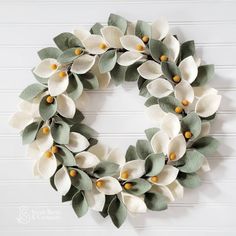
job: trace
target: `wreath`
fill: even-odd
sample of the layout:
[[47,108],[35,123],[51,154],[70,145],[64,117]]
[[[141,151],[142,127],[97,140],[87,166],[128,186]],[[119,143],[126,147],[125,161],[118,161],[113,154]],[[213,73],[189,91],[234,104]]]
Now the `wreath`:
[[[161,211],[167,209],[168,203],[183,197],[184,187],[189,188],[197,187],[200,183],[199,173],[210,169],[206,157],[212,154],[218,146],[218,141],[209,135],[210,121],[214,119],[220,104],[221,97],[216,90],[206,85],[214,77],[214,65],[201,65],[201,61],[195,54],[195,48],[194,41],[187,41],[180,44],[177,36],[169,33],[168,21],[161,19],[151,24],[140,20],[134,24],[115,14],[110,14],[107,27],[97,23],[88,31],[80,28],[75,30],[73,34],[68,32],[62,33],[55,37],[54,41],[57,47],[47,47],[38,52],[41,61],[32,71],[37,82],[26,87],[20,95],[21,101],[19,107],[19,111],[12,116],[10,124],[21,131],[23,143],[28,145],[27,156],[35,159],[34,175],[49,179],[52,187],[62,195],[62,202],[72,201],[72,207],[79,218],[85,215],[89,208],[99,212],[104,217],[109,216],[116,227],[120,227],[126,218],[127,213],[142,213],[148,210]],[[137,140],[136,145],[130,145],[123,156],[118,148],[111,150],[96,139],[97,135],[93,129],[83,123],[84,116],[80,110],[80,105],[87,90],[105,89],[111,81],[118,86],[125,81],[136,82],[141,96],[146,97],[145,108],[147,116],[155,125],[145,131],[147,139]]]

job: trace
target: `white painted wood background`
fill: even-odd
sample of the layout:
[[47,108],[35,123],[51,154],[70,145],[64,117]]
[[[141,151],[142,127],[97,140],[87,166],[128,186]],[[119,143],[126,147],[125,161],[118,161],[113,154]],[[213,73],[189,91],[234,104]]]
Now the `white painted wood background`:
[[[236,1],[224,0],[122,0],[113,1],[105,0],[100,1],[90,0],[0,0],[0,7],[0,232],[0,236],[25,235],[85,235],[99,234],[106,235],[166,235],[175,236],[198,235],[231,236],[236,235],[235,215],[236,209],[236,82]],[[202,186],[194,190],[186,190],[184,199],[171,205],[166,212],[151,212],[147,214],[129,218],[119,231],[114,228],[109,220],[104,220],[96,213],[90,213],[81,219],[77,219],[71,207],[60,202],[60,198],[47,182],[33,178],[31,170],[33,163],[24,157],[25,150],[17,133],[7,125],[8,118],[16,109],[19,92],[27,85],[33,81],[30,70],[39,60],[36,54],[37,50],[43,47],[52,45],[52,37],[63,31],[71,31],[77,26],[83,26],[87,28],[97,21],[106,22],[108,15],[112,12],[122,15],[130,20],[142,19],[152,21],[161,16],[166,16],[170,21],[172,32],[177,33],[181,40],[194,39],[198,48],[198,52],[205,62],[216,64],[216,75],[212,85],[220,90],[223,99],[217,119],[213,125],[212,134],[222,142],[218,152],[209,159],[212,171],[202,176],[203,182]],[[137,89],[129,83],[119,88],[112,87],[105,91],[90,92],[90,105],[86,108],[87,122],[100,132],[100,139],[113,147],[119,147],[124,150],[130,144],[134,144],[138,138],[144,137],[143,129],[150,126],[145,119],[143,112],[143,99],[137,95]]]

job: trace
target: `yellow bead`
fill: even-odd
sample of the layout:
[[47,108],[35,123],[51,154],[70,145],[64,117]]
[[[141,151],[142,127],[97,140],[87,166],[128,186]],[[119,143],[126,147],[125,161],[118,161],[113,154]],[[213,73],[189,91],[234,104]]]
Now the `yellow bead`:
[[58,68],[57,64],[51,64],[50,67],[52,70],[56,70]]
[[99,179],[96,183],[96,185],[99,189],[100,188],[104,186],[104,181],[100,180]]
[[151,179],[152,182],[157,183],[159,179],[158,176],[152,176]]
[[184,135],[186,139],[190,139],[192,137],[192,133],[190,131],[186,131],[184,134]]
[[46,101],[48,104],[52,104],[54,102],[54,98],[52,96],[48,96],[46,99]]
[[48,134],[50,129],[48,129],[50,128],[46,126],[42,128],[43,135],[44,133],[45,135]]
[[77,175],[77,171],[73,169],[69,171],[69,175],[72,177],[75,177]]
[[172,153],[170,153],[169,158],[171,161],[172,159],[172,161],[176,159],[176,155],[173,151]]
[[128,190],[132,189],[132,184],[130,183],[125,183],[124,187],[127,191]]
[[129,175],[128,171],[125,171],[121,173],[121,177],[122,179],[126,179],[130,176]]
[[57,146],[52,146],[51,150],[53,154],[54,153],[58,153],[59,149]]
[[107,47],[108,46],[104,43],[101,43],[99,46],[99,48],[105,50]]
[[80,48],[76,48],[78,49],[74,49],[76,50],[74,51],[75,55],[79,55],[83,52],[82,51]]
[[178,106],[175,108],[175,112],[179,114],[183,111],[183,108]]
[[47,150],[44,154],[45,157],[48,158],[52,157],[52,152],[48,151]]
[[144,46],[140,44],[138,44],[137,43],[136,48],[138,51],[143,51],[144,50]]
[[168,61],[168,57],[166,55],[162,55],[161,54],[160,59],[161,62]]
[[60,73],[59,71],[59,77],[62,78],[66,77],[67,73],[65,71],[61,71]]
[[145,44],[146,43],[149,41],[149,37],[146,35],[145,34],[142,38],[142,40]]
[[181,80],[180,76],[176,75],[171,79],[176,83],[179,83]]
[[189,101],[185,99],[184,100],[183,99],[181,103],[183,104],[181,105],[188,106],[189,105]]

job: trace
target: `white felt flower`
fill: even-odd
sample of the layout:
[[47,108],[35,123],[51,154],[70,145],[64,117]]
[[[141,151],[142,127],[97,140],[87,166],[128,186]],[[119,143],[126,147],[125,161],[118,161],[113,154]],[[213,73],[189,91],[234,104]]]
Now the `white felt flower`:
[[52,138],[50,127],[46,124],[44,124],[39,130],[36,137],[35,141],[38,147],[41,152],[45,152],[46,150],[50,149],[53,144],[53,136]]
[[118,193],[122,191],[122,188],[118,180],[114,178],[109,176],[104,176],[106,177],[99,178],[96,182],[96,187],[98,191],[106,195],[113,195]]
[[54,177],[54,183],[59,194],[60,193],[61,195],[65,195],[70,189],[71,185],[71,180],[67,170],[63,165],[63,167],[59,169],[56,173]]
[[143,56],[144,55],[139,52],[133,51],[129,51],[125,52],[118,57],[117,63],[120,65],[125,66],[129,66],[133,64],[141,59],[142,59]]
[[60,94],[62,95],[57,96],[56,101],[57,99],[57,109],[58,113],[64,117],[69,118],[73,118],[75,114],[76,110],[75,102],[68,96],[64,94]]
[[83,151],[83,152],[78,153],[75,157],[76,162],[79,167],[82,168],[91,168],[96,166],[100,161],[98,157],[92,153],[87,151]]
[[161,39],[165,38],[169,31],[169,25],[167,20],[163,18],[162,18],[158,20],[156,20],[156,21],[152,23],[151,30],[151,35],[153,39],[158,40],[163,40]]
[[108,44],[105,40],[101,35],[91,35],[89,36],[83,40],[83,44],[85,48],[89,53],[94,54],[102,54],[108,50],[109,49],[109,45]]
[[87,55],[89,54],[85,54],[81,56],[74,60],[71,67],[71,72],[78,74],[84,74],[90,70],[93,66],[95,62],[96,59],[95,56]]
[[74,34],[83,44],[83,41],[91,35],[91,33],[89,31],[82,28],[77,28],[74,30]]
[[160,64],[152,60],[145,61],[142,65],[137,68],[139,75],[148,80],[153,80],[159,78],[162,74],[162,72]]
[[125,35],[124,34],[118,27],[112,26],[106,26],[101,29],[101,33],[103,37],[109,46],[109,47],[114,48],[122,48],[122,46],[120,40],[121,37]]
[[179,65],[179,69],[181,73],[181,79],[188,81],[190,84],[196,79],[198,72],[198,67],[193,57],[192,56],[188,56],[190,57],[187,57],[183,60],[181,61]]
[[146,48],[146,47],[143,41],[138,37],[134,35],[126,35],[122,37],[121,36],[120,41],[123,47],[124,48],[129,51],[134,52],[144,52]]
[[145,113],[147,118],[153,123],[158,126],[159,126],[164,117],[167,113],[163,111],[159,104],[154,104],[156,105],[152,105],[146,108]]
[[169,55],[168,60],[171,61],[175,62],[179,54],[180,48],[180,44],[178,40],[173,35],[169,34],[168,34],[163,41],[164,45],[165,44],[169,50]]

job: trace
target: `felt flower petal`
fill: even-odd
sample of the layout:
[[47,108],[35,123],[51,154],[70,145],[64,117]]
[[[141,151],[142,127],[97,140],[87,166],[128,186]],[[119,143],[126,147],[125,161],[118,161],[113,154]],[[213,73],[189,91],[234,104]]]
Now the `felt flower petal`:
[[64,195],[70,190],[71,184],[71,180],[68,173],[66,168],[63,166],[62,168],[57,171],[54,177],[54,183],[58,192],[62,195]]
[[[37,137],[36,135],[36,139],[35,141],[38,146],[40,150],[40,151],[44,152],[51,148],[51,147],[53,144],[53,139],[51,134],[50,129],[47,125],[44,125],[38,132]],[[44,126],[49,128],[49,131],[46,135],[43,131]]]
[[169,50],[169,60],[172,61],[176,61],[177,58],[179,54],[180,49],[180,45],[179,41],[173,36],[174,35],[168,34],[164,40],[163,41],[163,42],[167,47]]
[[101,54],[108,50],[108,46],[106,42],[103,38],[102,36],[98,35],[89,35],[83,42],[83,44],[88,52],[92,54]]
[[182,199],[184,194],[184,187],[180,184],[178,180],[173,181],[169,186],[168,184],[168,187],[172,193],[175,199]]
[[66,91],[67,88],[69,83],[69,77],[67,73],[66,74],[63,78],[60,77],[60,73],[62,73],[58,71],[58,72],[51,76],[48,81],[48,89],[51,96],[57,96],[61,94]]
[[107,160],[108,151],[108,147],[102,143],[100,142],[98,142],[98,143],[90,148],[89,149],[88,151],[93,154],[97,156],[100,160]]
[[101,29],[101,33],[103,37],[109,45],[110,47],[115,48],[122,48],[122,46],[120,42],[120,38],[124,35],[122,31],[117,27],[113,26],[106,26]]
[[133,51],[128,51],[120,55],[117,61],[118,64],[124,66],[128,66],[134,64],[135,62],[140,60],[143,56],[141,53]]
[[44,155],[39,159],[38,164],[38,171],[41,177],[47,179],[51,177],[55,172],[57,167],[57,161],[54,155],[53,155],[49,158],[44,156]]
[[91,56],[87,54],[86,54],[84,55],[83,55],[74,60],[74,61],[71,68],[71,72],[78,74],[84,74],[90,70],[94,64],[95,62],[95,57],[93,56]]
[[85,152],[81,152],[76,155],[75,158],[77,165],[81,168],[91,168],[97,165],[100,161],[97,156],[87,151],[83,151]]
[[75,101],[75,104],[77,109],[83,111],[84,109],[85,111],[90,101],[90,95],[89,97],[90,93],[89,95],[86,91],[83,91],[79,98],[78,97]]
[[180,102],[184,100],[186,100],[190,103],[192,103],[194,99],[194,91],[191,85],[185,80],[183,80],[175,86],[175,92],[174,90],[175,96]]
[[37,65],[33,71],[36,75],[42,78],[48,78],[54,74],[56,70],[52,69],[51,66],[53,65],[57,65],[58,67],[58,63],[56,59],[51,58],[47,58],[47,59],[42,60],[39,65]]
[[10,126],[16,129],[22,130],[33,121],[33,119],[32,114],[31,114],[24,112],[18,111],[20,112],[17,112],[10,118],[9,123]]
[[151,142],[151,144],[152,148],[155,153],[162,153],[166,154],[168,149],[169,138],[167,134],[163,131],[159,131],[152,137]]
[[195,61],[192,56],[188,56],[190,57],[186,57],[183,61],[180,62],[179,67],[181,74],[181,78],[187,81],[191,84],[196,78],[198,73],[198,68],[195,62]]
[[26,156],[32,159],[36,159],[40,158],[43,154],[43,153],[39,148],[36,141],[32,142],[32,143],[28,145],[26,153]]
[[74,102],[69,96],[62,94],[57,97],[57,109],[58,113],[64,117],[69,118],[73,118],[75,114],[76,110],[76,107]]
[[[174,181],[176,180],[179,170],[176,168],[170,165],[165,165],[163,169],[159,175],[158,173],[158,182],[156,183],[152,183],[158,185],[163,185],[165,186],[170,184]],[[152,182],[150,177],[149,181],[151,181]]]
[[101,187],[97,187],[97,190],[102,193],[106,195],[113,195],[118,193],[122,191],[122,188],[118,180],[112,177],[108,176],[104,177],[103,177],[97,180],[98,181],[96,182],[101,181],[102,184]]
[[105,194],[98,191],[94,183],[91,191],[85,191],[85,197],[89,206],[89,208],[95,211],[102,211],[105,203]]
[[133,160],[128,162],[121,168],[120,173],[120,178],[124,180],[129,180],[139,178],[145,174],[145,161],[143,160]]
[[170,142],[168,146],[168,157],[169,157],[171,153],[175,153],[176,157],[174,161],[176,161],[180,159],[185,154],[186,150],[186,142],[184,136],[181,134],[179,134],[179,135],[173,138]]
[[194,93],[195,97],[199,98],[203,96],[211,94],[216,94],[214,95],[218,94],[218,91],[216,89],[206,86],[202,86],[198,87],[193,87],[194,91]]
[[147,211],[147,207],[144,201],[144,200],[137,196],[122,192],[121,194],[122,198],[122,200],[124,204],[127,208],[130,213],[145,213]]
[[[141,52],[145,50],[145,45],[143,41],[138,37],[134,35],[126,35],[122,37],[121,36],[120,41],[123,47],[124,48],[129,51],[137,51]],[[137,46],[140,46],[141,50],[139,50],[138,51]]]
[[78,28],[74,30],[74,35],[82,42],[88,37],[92,34],[87,30],[80,28]]
[[152,122],[158,124],[160,124],[164,117],[167,113],[166,113],[161,109],[159,104],[155,104],[157,105],[153,105],[146,108],[145,112],[148,119]]
[[201,171],[206,172],[210,171],[211,169],[209,165],[209,163],[206,157],[204,157],[203,163],[200,169]]
[[177,136],[180,131],[180,122],[177,116],[171,113],[169,113],[165,115],[162,121],[160,126],[161,130],[165,132],[171,138]]
[[149,80],[153,80],[159,78],[162,74],[161,66],[157,62],[150,60],[147,61],[142,64],[142,65],[137,68],[139,74],[144,78]]
[[169,25],[167,20],[163,18],[160,19],[152,23],[152,28],[151,26],[152,32],[152,38],[157,40],[161,40],[168,34],[169,30]]
[[38,168],[38,164],[40,159],[39,159],[35,161],[33,168],[33,176],[36,176],[34,177],[38,176],[37,177],[41,175],[40,174]]
[[164,196],[166,197],[166,198],[169,202],[173,202],[175,200],[174,196],[171,191],[167,186],[158,185],[157,187],[157,185],[153,185],[153,186],[151,190],[152,191],[160,193]]
[[155,97],[160,98],[165,97],[169,95],[173,92],[173,88],[170,82],[164,79],[159,78],[159,79],[154,80],[147,85],[147,88],[150,94]]
[[70,135],[69,140],[69,144],[66,145],[67,148],[73,152],[79,152],[83,151],[87,148],[88,148],[90,144],[89,144],[88,140],[84,136],[80,134],[75,132],[71,132]]
[[199,116],[204,117],[208,117],[214,114],[218,109],[220,105],[221,99],[221,95],[210,94],[202,97],[198,100],[196,104],[195,111]]
[[116,148],[112,150],[111,150],[108,155],[107,157],[107,161],[109,161],[117,164],[121,166],[123,166],[124,165],[126,161],[125,159],[125,155],[120,149]]

